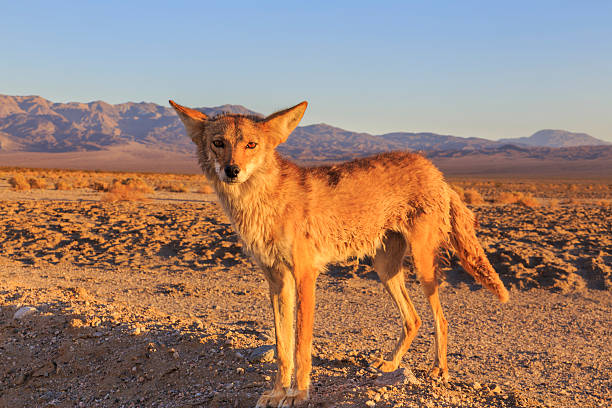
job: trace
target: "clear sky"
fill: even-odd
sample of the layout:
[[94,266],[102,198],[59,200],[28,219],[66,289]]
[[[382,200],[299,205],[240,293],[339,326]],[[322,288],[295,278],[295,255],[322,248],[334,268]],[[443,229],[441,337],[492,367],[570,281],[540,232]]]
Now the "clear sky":
[[528,136],[542,127],[584,132],[612,142],[612,1],[406,1],[390,2],[296,1],[218,2],[196,1],[3,1],[0,10],[0,93],[15,95],[37,94],[56,102],[104,100],[111,103],[148,101],[166,105],[169,97],[187,106],[213,106],[236,103],[265,114],[307,99],[310,104],[302,124],[323,122],[351,130],[378,134],[393,131],[422,131],[491,138]]

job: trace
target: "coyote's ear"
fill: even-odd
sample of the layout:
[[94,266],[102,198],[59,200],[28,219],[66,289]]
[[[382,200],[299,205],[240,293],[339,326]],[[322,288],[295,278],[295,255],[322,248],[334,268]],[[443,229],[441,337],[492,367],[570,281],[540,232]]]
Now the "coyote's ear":
[[195,141],[198,131],[202,129],[202,124],[206,122],[208,118],[205,114],[196,110],[185,107],[177,104],[173,101],[169,100],[170,105],[174,108],[184,125],[186,129],[187,134]]
[[271,131],[278,135],[279,139],[277,140],[278,144],[285,142],[292,131],[296,128],[303,116],[308,104],[305,101],[295,106],[275,113],[265,118],[262,123]]

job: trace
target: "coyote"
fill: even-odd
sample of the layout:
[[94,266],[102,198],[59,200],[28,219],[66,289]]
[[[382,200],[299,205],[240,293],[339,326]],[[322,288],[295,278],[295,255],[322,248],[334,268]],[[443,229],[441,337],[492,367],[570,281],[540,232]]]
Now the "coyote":
[[374,269],[397,306],[402,318],[402,336],[388,359],[378,358],[372,366],[385,372],[396,370],[416,334],[421,323],[404,285],[403,258],[410,253],[419,279],[433,312],[435,327],[435,360],[430,375],[448,379],[447,356],[447,322],[443,315],[438,295],[438,280],[436,274],[436,259],[440,250],[449,248],[457,254],[464,269],[503,302],[508,300],[509,294],[488,260],[476,237],[474,216],[432,163],[421,155],[407,152],[389,152],[332,166],[300,167],[280,156],[274,148],[285,141],[301,120],[307,106],[307,101],[265,117],[231,114],[223,114],[212,117],[170,101],[197,147],[199,162],[204,173],[212,184],[221,204],[239,235],[245,250],[261,268],[268,282],[274,318],[278,369],[273,388],[262,395],[257,402],[257,407],[296,406],[307,401],[311,369],[311,351],[315,301],[315,281],[320,271],[329,263],[341,261],[351,257],[372,257]]

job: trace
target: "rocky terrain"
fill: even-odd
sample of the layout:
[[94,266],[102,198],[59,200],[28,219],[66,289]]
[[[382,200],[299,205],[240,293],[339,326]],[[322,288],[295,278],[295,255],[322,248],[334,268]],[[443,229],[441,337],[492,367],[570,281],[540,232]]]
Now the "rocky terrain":
[[[83,186],[63,192],[52,188],[13,192],[9,187],[10,170],[0,176],[0,406],[13,407],[143,407],[249,407],[268,386],[275,373],[271,312],[268,303],[266,282],[251,261],[242,254],[239,242],[212,195],[189,186],[180,193],[157,189],[144,201],[104,201],[104,193]],[[433,328],[431,314],[414,275],[409,272],[408,289],[424,323],[399,371],[385,375],[369,368],[372,357],[391,349],[399,332],[399,316],[367,260],[355,260],[332,266],[318,281],[312,397],[310,407],[600,407],[612,405],[610,326],[612,271],[612,217],[610,185],[603,183],[476,183],[458,180],[457,185],[479,189],[486,201],[474,207],[480,225],[478,233],[494,266],[511,291],[511,302],[502,306],[451,261],[444,269],[446,277],[440,293],[449,328],[450,383],[431,382],[425,375],[432,361]],[[541,206],[500,205],[491,198],[501,190],[537,191]],[[143,175],[150,183],[165,176]]]

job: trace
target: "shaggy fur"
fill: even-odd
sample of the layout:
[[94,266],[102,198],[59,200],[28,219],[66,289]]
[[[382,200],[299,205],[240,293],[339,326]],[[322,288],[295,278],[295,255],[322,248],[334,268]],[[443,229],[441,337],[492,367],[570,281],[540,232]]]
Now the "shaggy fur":
[[[476,237],[474,216],[430,161],[420,155],[406,152],[390,152],[329,167],[300,167],[281,157],[274,149],[287,138],[300,121],[306,108],[306,102],[264,118],[254,118],[229,114],[211,118],[170,101],[184,123],[188,134],[197,146],[201,167],[213,186],[225,211],[231,220],[247,251],[261,267],[269,283],[276,332],[278,372],[273,389],[263,394],[257,406],[294,406],[307,400],[310,374],[315,281],[318,274],[327,264],[350,258],[372,256],[377,274],[399,309],[403,321],[401,338],[388,359],[379,358],[373,365],[385,372],[397,369],[421,323],[405,289],[402,259],[409,253],[434,315],[436,352],[432,375],[448,378],[446,354],[447,326],[439,301],[436,273],[436,259],[441,249],[453,250],[459,257],[462,265],[477,281],[490,290],[503,302],[508,301],[508,292],[487,259]],[[228,174],[227,166],[236,166],[240,171],[233,179]],[[296,302],[297,306],[295,331],[293,325]]]

